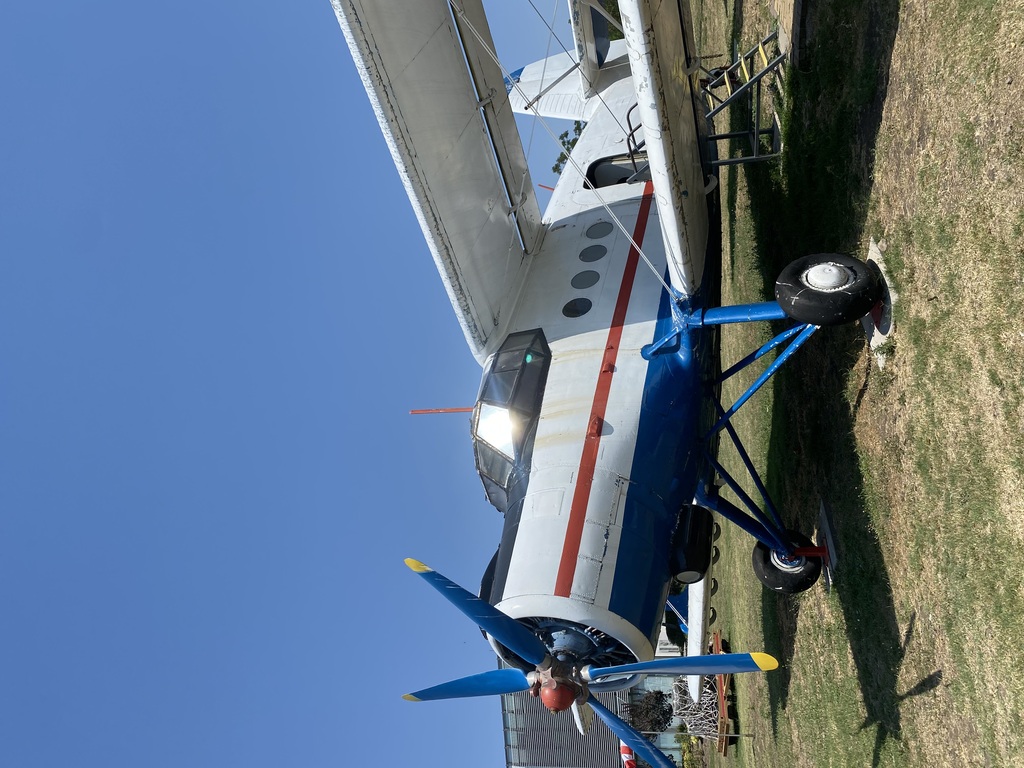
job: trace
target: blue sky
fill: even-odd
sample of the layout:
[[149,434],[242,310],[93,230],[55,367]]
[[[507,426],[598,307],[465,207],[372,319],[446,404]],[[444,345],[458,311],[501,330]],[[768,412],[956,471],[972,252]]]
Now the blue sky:
[[[408,417],[409,408],[472,405],[479,379],[366,99],[328,1],[287,3],[215,1],[160,4],[108,0],[89,4],[13,3],[4,8],[0,31],[0,613],[0,753],[10,766],[154,766],[503,765],[498,701],[410,704],[399,698],[406,691],[492,667],[494,658],[477,631],[401,564],[411,554],[473,589],[498,539],[501,519],[486,503],[473,469],[466,416]],[[527,4],[501,3],[494,32],[512,70],[544,55],[545,35]],[[539,130],[535,165],[546,171],[557,151]]]

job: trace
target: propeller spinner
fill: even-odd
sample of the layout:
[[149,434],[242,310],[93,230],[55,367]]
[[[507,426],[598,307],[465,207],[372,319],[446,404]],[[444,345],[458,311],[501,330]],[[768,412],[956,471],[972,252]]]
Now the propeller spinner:
[[[669,768],[674,765],[641,734],[590,695],[588,684],[612,677],[639,674],[719,674],[775,670],[779,663],[771,656],[763,653],[718,654],[706,656],[680,657],[600,667],[585,663],[586,659],[554,658],[548,648],[529,628],[419,561],[409,558],[404,563],[440,593],[456,608],[497,641],[536,668],[528,673],[516,668],[498,669],[444,683],[405,695],[406,700],[419,701],[463,698],[528,691],[540,698],[550,712],[560,712],[574,707],[585,712],[589,707],[622,740],[653,766]],[[575,719],[583,731],[578,714]]]

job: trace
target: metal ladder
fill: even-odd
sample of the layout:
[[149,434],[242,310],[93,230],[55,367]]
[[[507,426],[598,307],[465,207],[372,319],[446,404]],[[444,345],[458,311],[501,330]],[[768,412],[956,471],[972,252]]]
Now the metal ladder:
[[639,166],[636,161],[637,156],[644,148],[647,141],[643,138],[637,141],[637,135],[641,132],[642,124],[633,125],[633,117],[634,111],[638,109],[638,103],[634,103],[629,109],[626,117],[628,133],[626,137],[627,141],[627,151],[634,173],[627,181],[627,183],[631,182],[649,169],[649,162],[645,162]]
[[[708,119],[712,119],[734,104],[742,103],[750,125],[744,129],[713,134],[708,137],[710,141],[718,142],[747,138],[750,149],[749,154],[733,157],[725,157],[712,162],[712,166],[734,165],[771,159],[781,154],[782,142],[778,116],[773,112],[769,123],[765,126],[762,111],[762,89],[767,76],[776,72],[787,58],[786,54],[778,53],[770,58],[768,51],[771,44],[777,41],[778,33],[777,29],[741,56],[736,54],[733,63],[727,67],[710,70],[700,67],[706,76],[703,80],[702,90],[709,108]],[[726,95],[718,95],[723,88]],[[767,148],[762,141],[767,138]]]

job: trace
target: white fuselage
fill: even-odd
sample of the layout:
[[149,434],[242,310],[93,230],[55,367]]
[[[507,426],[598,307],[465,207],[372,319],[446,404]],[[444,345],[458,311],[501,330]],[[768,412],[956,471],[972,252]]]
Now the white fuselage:
[[652,658],[670,578],[669,548],[680,507],[692,501],[698,461],[694,460],[700,405],[699,363],[687,343],[681,352],[644,360],[641,351],[669,321],[668,297],[661,281],[666,275],[666,257],[650,182],[642,181],[587,190],[582,176],[595,160],[626,154],[625,137],[619,127],[635,98],[629,78],[619,82],[605,96],[617,119],[600,111],[585,129],[572,155],[577,166],[566,167],[545,216],[546,231],[540,252],[534,256],[509,332],[541,328],[550,347],[551,359],[527,479],[510,500],[491,600],[513,618],[553,617],[591,627],[617,639],[639,659]]

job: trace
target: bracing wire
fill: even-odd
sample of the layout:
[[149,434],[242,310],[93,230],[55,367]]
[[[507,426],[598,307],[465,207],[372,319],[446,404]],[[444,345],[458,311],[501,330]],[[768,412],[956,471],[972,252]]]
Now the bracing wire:
[[[600,93],[595,91],[594,95],[602,105],[625,136],[629,133],[619,120],[617,115],[613,112],[604,100]],[[554,30],[553,25],[548,25],[549,35],[549,42],[552,37],[558,43],[563,53],[572,56],[572,53],[568,49]],[[534,4],[533,0],[527,0],[539,18],[544,22],[544,20],[539,11]],[[543,83],[543,76],[541,81]]]
[[[542,83],[546,75],[547,63],[550,56],[552,38],[558,39],[554,31],[554,25],[558,17],[559,0],[555,0],[553,3],[551,23],[547,23],[549,34],[547,39],[544,63],[541,79]],[[512,251],[516,235],[513,231],[507,250],[503,280],[507,280]],[[527,144],[525,150],[525,156],[528,162],[536,129],[536,122],[532,122]],[[523,174],[520,179],[520,185],[518,191],[518,199],[513,205],[517,204],[523,200],[525,193],[525,185],[529,174]],[[505,78],[509,76],[502,66],[502,73]],[[499,303],[498,316],[500,317],[501,307]]]
[[[627,239],[656,279],[671,296],[675,297],[675,292],[619,219],[597,189],[591,186],[599,203],[619,230]],[[510,77],[510,73],[499,59],[495,51],[485,41],[482,36],[465,14],[464,9],[454,0],[449,0],[450,5],[473,35],[481,47],[499,68],[504,78],[508,79],[528,104],[530,99],[521,86]],[[548,134],[557,146],[561,147],[561,143],[546,119],[539,112],[537,105],[530,106],[535,118]],[[586,178],[585,172],[570,155],[567,160],[582,177]],[[601,103],[621,128],[621,124],[602,98]],[[558,40],[557,34],[551,29],[551,34]]]
[[[550,57],[551,46],[552,40],[557,41],[564,51],[564,46],[558,38],[554,30],[554,26],[557,19],[560,4],[559,0],[555,0],[552,4],[552,17],[549,23],[541,16],[540,12],[533,3],[533,0],[529,0],[531,6],[547,27],[549,34],[546,42],[545,57],[541,75],[541,82],[545,82],[548,61]],[[536,123],[532,123],[526,151],[526,157],[529,158],[535,132]],[[524,191],[521,188],[520,195]],[[522,182],[525,183],[525,176]]]

